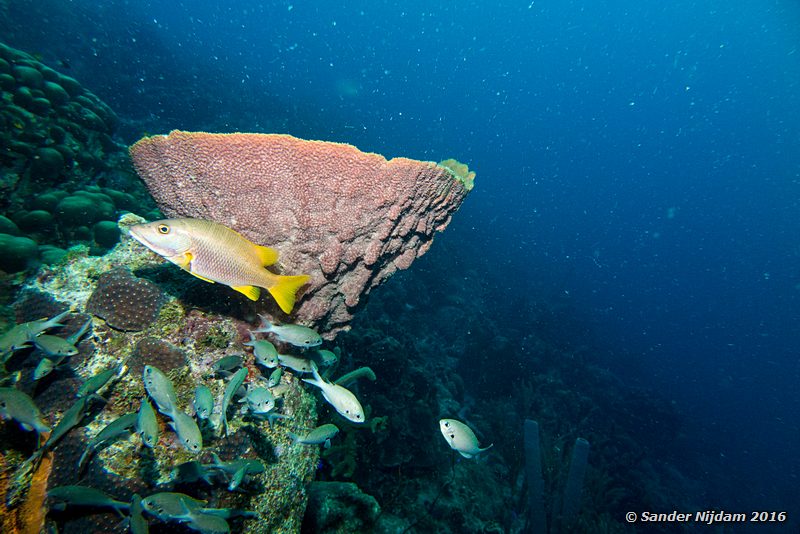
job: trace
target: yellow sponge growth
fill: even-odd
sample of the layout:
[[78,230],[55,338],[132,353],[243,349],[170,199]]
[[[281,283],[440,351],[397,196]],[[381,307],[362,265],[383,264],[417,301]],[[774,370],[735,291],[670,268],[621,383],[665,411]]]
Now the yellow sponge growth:
[[474,185],[475,172],[471,172],[466,164],[461,163],[454,159],[448,159],[440,162],[438,165],[447,169],[453,174],[456,179],[462,182],[467,191],[471,191]]

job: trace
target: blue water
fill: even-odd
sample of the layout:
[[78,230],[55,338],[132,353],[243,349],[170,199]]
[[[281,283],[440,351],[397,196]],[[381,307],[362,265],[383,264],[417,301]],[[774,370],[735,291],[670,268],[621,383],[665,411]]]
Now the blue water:
[[11,3],[10,14],[32,22],[8,44],[36,53],[78,79],[112,106],[127,121],[120,133],[131,143],[146,133],[165,133],[168,129],[284,132],[303,137],[348,142],[366,151],[431,160],[455,157],[477,171],[476,187],[440,241],[458,266],[494,295],[485,312],[516,333],[528,327],[509,305],[521,298],[564,304],[570,311],[557,336],[588,345],[594,362],[673,407],[680,416],[682,437],[673,461],[701,483],[708,504],[727,511],[788,510],[795,529],[800,512],[796,489],[800,483],[800,363],[800,241],[797,236],[800,181],[800,6],[793,1],[590,2],[574,1],[346,3],[185,1],[181,2],[49,1]]

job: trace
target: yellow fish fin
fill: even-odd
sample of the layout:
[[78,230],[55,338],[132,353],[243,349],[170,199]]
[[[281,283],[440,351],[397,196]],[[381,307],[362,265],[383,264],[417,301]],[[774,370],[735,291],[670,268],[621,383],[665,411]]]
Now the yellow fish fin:
[[279,253],[277,250],[266,246],[255,245],[255,249],[260,261],[262,266],[269,266],[274,264],[278,261]]
[[186,252],[182,254],[168,259],[194,276],[200,279],[210,283],[215,283],[214,280],[205,277],[198,274],[192,270],[192,266],[191,264],[194,258],[192,252]]
[[168,260],[177,265],[181,268],[185,270],[190,271],[190,264],[193,259],[193,255],[189,252],[185,252],[185,253],[178,255],[167,257]]
[[191,274],[196,277],[207,282],[211,283],[215,283],[215,281],[202,276],[188,269],[185,269]]
[[233,287],[232,285],[232,289],[233,289],[243,294],[248,298],[253,301],[257,301],[260,296],[260,288],[253,286],[239,286]]
[[310,278],[310,275],[297,275],[293,276],[277,276],[276,284],[267,289],[276,301],[285,314],[290,314],[294,306],[296,298],[296,293],[301,287],[307,283]]

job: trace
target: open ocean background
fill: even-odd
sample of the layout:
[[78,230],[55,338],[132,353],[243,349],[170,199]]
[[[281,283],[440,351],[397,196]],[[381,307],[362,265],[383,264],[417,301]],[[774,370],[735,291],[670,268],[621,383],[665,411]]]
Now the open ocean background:
[[[130,144],[143,135],[181,130],[282,132],[306,138],[352,143],[364,151],[436,161],[454,156],[477,172],[476,188],[428,255],[412,267],[409,276],[452,277],[446,287],[479,288],[490,297],[477,312],[493,320],[512,348],[507,359],[487,359],[479,352],[464,353],[459,365],[479,412],[481,399],[505,395],[507,384],[526,369],[525,335],[533,331],[569,351],[581,350],[593,364],[610,371],[624,386],[670,408],[677,421],[661,435],[658,423],[625,431],[647,433],[659,457],[693,480],[705,507],[733,512],[788,511],[789,522],[771,531],[797,531],[800,514],[800,225],[800,6],[796,1],[634,1],[369,2],[61,1],[39,0],[2,3],[11,27],[2,28],[2,39],[81,81],[121,116],[123,140]],[[522,309],[555,309],[548,324],[532,323]],[[427,310],[409,306],[407,311],[425,320]],[[757,525],[724,531],[768,531]],[[630,420],[648,420],[646,411]]]

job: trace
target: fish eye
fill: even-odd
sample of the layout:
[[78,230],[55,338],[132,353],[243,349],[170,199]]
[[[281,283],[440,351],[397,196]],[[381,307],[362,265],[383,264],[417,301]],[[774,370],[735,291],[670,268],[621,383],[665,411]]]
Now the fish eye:
[[162,224],[157,227],[159,233],[164,235],[168,234],[170,230],[169,226]]
[[445,422],[444,425],[447,429],[448,428],[450,427],[450,423],[449,422]]

